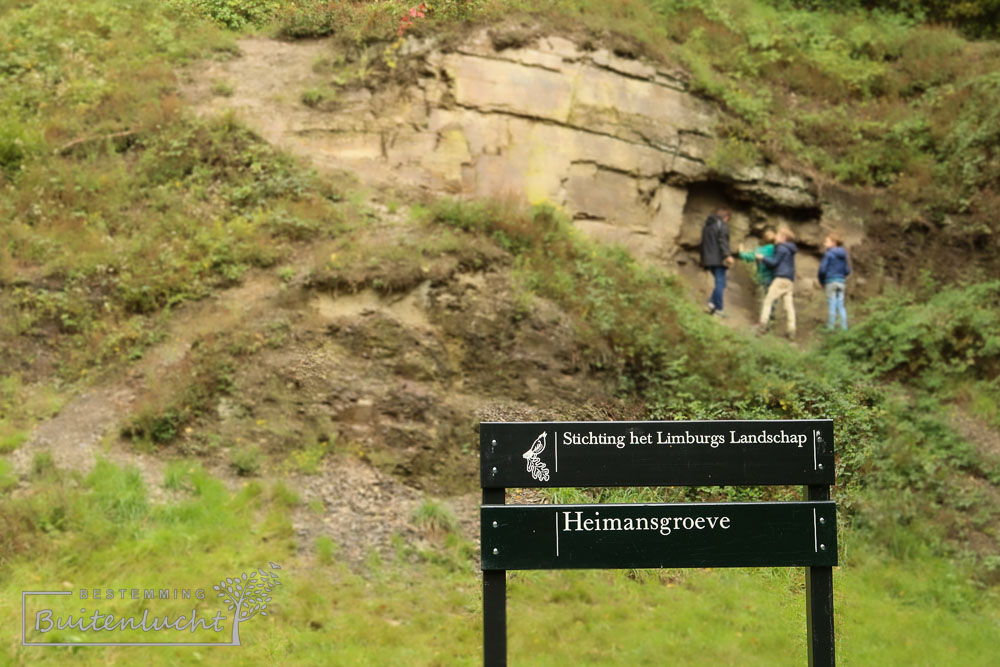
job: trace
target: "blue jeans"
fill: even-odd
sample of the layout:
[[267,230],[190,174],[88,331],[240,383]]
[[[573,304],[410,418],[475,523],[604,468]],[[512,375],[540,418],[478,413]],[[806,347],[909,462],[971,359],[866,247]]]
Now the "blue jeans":
[[844,303],[845,290],[845,286],[844,282],[828,282],[825,286],[825,290],[828,302],[829,313],[827,327],[830,330],[834,330],[838,315],[841,322],[841,328],[845,330],[848,328],[846,311]]
[[727,281],[727,275],[728,267],[724,266],[709,267],[714,279],[714,288],[709,299],[709,303],[713,305],[716,311],[723,311],[723,293],[726,287]]

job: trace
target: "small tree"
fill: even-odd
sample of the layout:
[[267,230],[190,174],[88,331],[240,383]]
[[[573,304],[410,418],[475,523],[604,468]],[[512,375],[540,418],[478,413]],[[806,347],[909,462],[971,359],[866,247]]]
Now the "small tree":
[[239,578],[228,578],[213,587],[228,605],[228,609],[234,612],[232,632],[232,645],[240,645],[239,627],[242,622],[248,620],[258,613],[263,616],[267,616],[267,607],[272,598],[268,595],[274,587],[281,584],[276,573],[272,572],[266,572],[259,568],[248,575],[245,571]]

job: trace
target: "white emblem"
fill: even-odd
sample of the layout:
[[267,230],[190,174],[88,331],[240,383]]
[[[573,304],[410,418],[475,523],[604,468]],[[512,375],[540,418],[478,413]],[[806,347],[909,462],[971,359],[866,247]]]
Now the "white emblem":
[[526,466],[527,471],[531,473],[533,479],[540,481],[549,481],[550,478],[549,471],[544,463],[540,460],[539,455],[546,448],[546,442],[547,432],[543,432],[540,436],[538,436],[532,445],[522,456],[527,462]]

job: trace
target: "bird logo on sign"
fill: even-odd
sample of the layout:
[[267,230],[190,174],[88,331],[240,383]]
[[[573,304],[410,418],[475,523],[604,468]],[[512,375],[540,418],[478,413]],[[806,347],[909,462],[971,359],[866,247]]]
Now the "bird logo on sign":
[[533,479],[540,481],[549,481],[550,477],[550,473],[545,463],[540,460],[539,455],[546,449],[546,444],[547,432],[544,432],[536,438],[532,445],[522,456],[526,461],[526,469],[531,475]]

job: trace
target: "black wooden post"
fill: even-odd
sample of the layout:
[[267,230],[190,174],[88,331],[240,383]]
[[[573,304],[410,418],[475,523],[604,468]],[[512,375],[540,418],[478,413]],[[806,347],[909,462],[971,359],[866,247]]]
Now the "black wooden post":
[[[483,570],[484,648],[484,667],[507,667],[506,600],[506,570]],[[483,504],[505,504],[505,488],[483,488]]]
[[[806,584],[808,663],[809,667],[833,667],[835,663],[835,646],[833,596],[833,568],[828,566],[822,567],[806,567]],[[807,485],[806,490],[806,500],[830,500],[830,487],[826,485]]]

